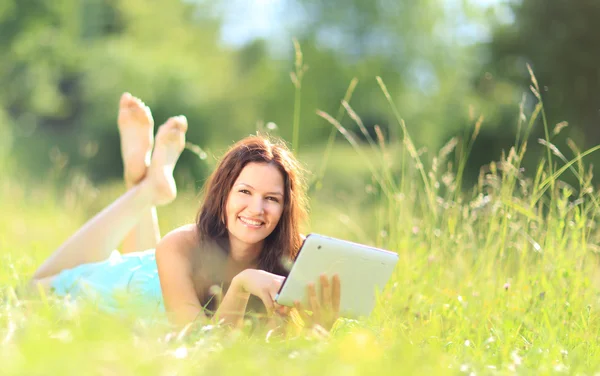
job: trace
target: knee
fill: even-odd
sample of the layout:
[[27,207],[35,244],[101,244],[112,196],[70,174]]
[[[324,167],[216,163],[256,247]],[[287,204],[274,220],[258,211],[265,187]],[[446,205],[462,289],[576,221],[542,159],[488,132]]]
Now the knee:
[[47,293],[51,291],[52,283],[54,276],[39,278],[38,278],[34,276],[30,279],[28,285],[27,283],[27,288],[33,291],[39,291],[40,289]]

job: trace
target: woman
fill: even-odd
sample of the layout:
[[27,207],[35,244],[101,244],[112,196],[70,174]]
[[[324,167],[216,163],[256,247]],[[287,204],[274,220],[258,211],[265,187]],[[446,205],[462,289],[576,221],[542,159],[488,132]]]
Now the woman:
[[[176,197],[176,187],[172,175],[175,164],[185,145],[186,119],[182,116],[170,118],[158,131],[153,152],[153,121],[149,108],[126,92],[121,98],[118,119],[127,192],[89,221],[51,255],[33,275],[33,281],[60,295],[93,295],[100,298],[103,304],[111,305],[116,292],[122,291],[164,307],[173,323],[185,324],[205,315],[205,308],[219,320],[236,325],[242,322],[251,295],[257,297],[268,312],[285,311],[273,301],[287,273],[286,262],[294,259],[303,240],[298,227],[306,212],[305,190],[299,164],[283,143],[256,136],[246,138],[231,147],[207,182],[204,201],[195,223],[178,228],[160,239],[155,206],[167,204]],[[329,328],[339,312],[340,288],[339,279],[321,277],[318,295],[315,285],[306,286],[312,316],[303,315],[304,319]],[[111,252],[123,241],[122,254]]]

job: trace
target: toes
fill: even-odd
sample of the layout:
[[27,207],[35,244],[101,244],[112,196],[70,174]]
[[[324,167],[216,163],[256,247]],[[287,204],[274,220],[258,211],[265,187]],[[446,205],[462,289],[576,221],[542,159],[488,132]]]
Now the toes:
[[128,117],[131,119],[136,119],[141,122],[148,122],[152,127],[154,124],[154,122],[150,108],[140,99],[131,95],[130,93],[126,92],[121,97],[119,107],[119,116],[125,116],[124,121]]
[[150,108],[147,105],[143,104],[143,107],[142,107],[145,113],[145,114],[153,126],[154,122]]
[[121,96],[120,101],[120,109],[123,110],[135,111],[139,108],[143,108],[142,109],[146,107],[144,103],[138,98],[134,96],[127,92]]
[[129,101],[127,103],[127,108],[132,111],[138,111],[142,110],[146,107],[144,103],[138,98],[134,97],[131,97]]
[[129,105],[131,107],[142,109],[148,108],[147,107],[144,102],[140,99],[136,97],[132,97],[132,100]]
[[187,119],[184,115],[179,115],[181,116],[177,116],[177,123],[178,129],[182,131],[182,132],[186,132],[188,128],[188,124]]
[[132,95],[128,92],[124,92],[126,93],[123,93],[120,99],[120,105],[121,107],[125,107],[130,101],[132,97]]
[[134,106],[138,105],[142,105],[143,106],[144,104],[140,99],[134,96],[130,93],[126,92],[121,95],[119,105],[120,103],[120,107],[125,107],[125,108]]
[[188,127],[187,119],[184,115],[180,115],[172,118],[174,122],[174,127],[183,132],[186,132]]
[[185,116],[181,115],[180,116],[170,117],[164,125],[165,128],[171,130],[175,130],[186,133],[188,126],[187,119]]

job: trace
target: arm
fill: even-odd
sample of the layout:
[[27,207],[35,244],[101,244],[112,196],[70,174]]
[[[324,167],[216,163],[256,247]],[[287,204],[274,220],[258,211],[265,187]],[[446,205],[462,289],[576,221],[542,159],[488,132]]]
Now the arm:
[[203,311],[195,289],[193,277],[193,271],[191,259],[191,251],[193,248],[193,234],[190,229],[181,228],[173,231],[165,236],[158,244],[156,248],[156,260],[158,271],[164,302],[170,321],[178,325],[184,325],[195,320],[199,317],[204,317]]
[[[156,248],[156,259],[164,302],[171,321],[179,325],[184,325],[200,317],[204,317],[203,310],[195,289],[192,264],[192,254],[198,243],[194,226],[185,226],[166,235],[159,243]],[[262,270],[246,269],[234,277],[228,290],[215,313],[215,318],[229,324],[239,325],[242,321],[250,294],[258,296],[264,304],[270,314],[274,309],[274,298],[285,278]]]
[[239,279],[236,275],[233,279],[229,288],[215,314],[215,318],[218,322],[222,320],[224,324],[231,324],[237,327],[241,326],[244,316],[247,304],[249,300],[250,293],[244,291],[244,290],[240,285]]
[[242,322],[250,294],[255,295],[260,298],[267,310],[269,316],[272,314],[275,307],[274,299],[280,288],[285,278],[284,277],[261,270],[253,269],[246,269],[234,277],[228,291],[225,295],[215,315],[218,320],[223,320],[227,323],[239,326]]

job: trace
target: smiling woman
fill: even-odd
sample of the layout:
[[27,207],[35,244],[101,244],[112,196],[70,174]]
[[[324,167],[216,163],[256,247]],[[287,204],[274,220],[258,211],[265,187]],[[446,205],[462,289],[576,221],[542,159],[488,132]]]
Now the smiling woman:
[[[293,259],[301,246],[300,223],[306,216],[306,197],[301,167],[282,141],[274,141],[258,136],[252,136],[241,141],[230,148],[207,183],[205,190],[205,200],[198,216],[198,228],[204,239],[217,239],[227,236],[233,251],[246,253],[255,250],[257,266],[265,270],[279,274],[285,273],[282,256]],[[252,227],[247,222],[251,220],[262,222],[257,228]]]
[[[202,311],[201,303],[191,304],[194,296],[200,297],[200,301],[215,301],[208,291],[211,285],[223,285],[228,287],[216,314],[227,321],[235,321],[243,317],[250,294],[259,297],[269,312],[275,308],[273,299],[284,279],[276,276],[287,276],[286,262],[294,259],[301,245],[300,222],[306,215],[305,187],[301,177],[302,169],[283,142],[272,140],[259,136],[251,136],[233,145],[223,158],[207,182],[204,203],[199,213],[196,227],[185,226],[169,234],[158,244],[156,253],[159,274],[161,278],[163,294],[167,310],[173,313],[176,321],[185,322]],[[181,278],[177,284],[165,283],[174,280],[184,265],[193,265],[190,275],[203,276],[203,280],[198,282]]]
[[[231,249],[247,249],[246,254],[232,254],[232,258],[236,261],[241,261],[251,259],[259,259],[264,242],[268,235],[272,233],[281,218],[283,211],[283,195],[284,182],[281,174],[275,166],[263,163],[249,163],[242,171],[234,184],[226,205],[226,223],[228,229]],[[276,189],[276,191],[267,191],[270,189]]]
[[[152,127],[153,123],[150,111],[140,100],[126,93],[121,99],[119,119],[127,192],[89,221],[51,255],[34,273],[32,281],[58,294],[85,298],[91,293],[95,301],[113,310],[119,308],[114,298],[117,293],[135,296],[153,304],[161,311],[165,311],[174,323],[185,324],[207,315],[229,324],[240,324],[245,315],[251,295],[255,296],[269,314],[276,310],[286,312],[275,304],[274,299],[288,273],[287,265],[295,259],[303,239],[300,233],[300,224],[306,215],[306,193],[300,165],[283,141],[259,136],[250,136],[233,145],[225,155],[205,185],[203,202],[195,223],[183,226],[160,238],[155,207],[172,201],[177,193],[172,171],[185,143],[186,119],[182,116],[171,118],[159,129],[153,151]],[[339,295],[338,289],[321,289],[320,300],[314,303],[323,307],[330,307],[332,301],[339,301],[339,297],[322,291],[335,291]],[[122,253],[111,253],[122,241],[124,245]],[[333,279],[331,283],[339,285],[339,279]],[[314,291],[315,286],[308,286],[307,290]]]

